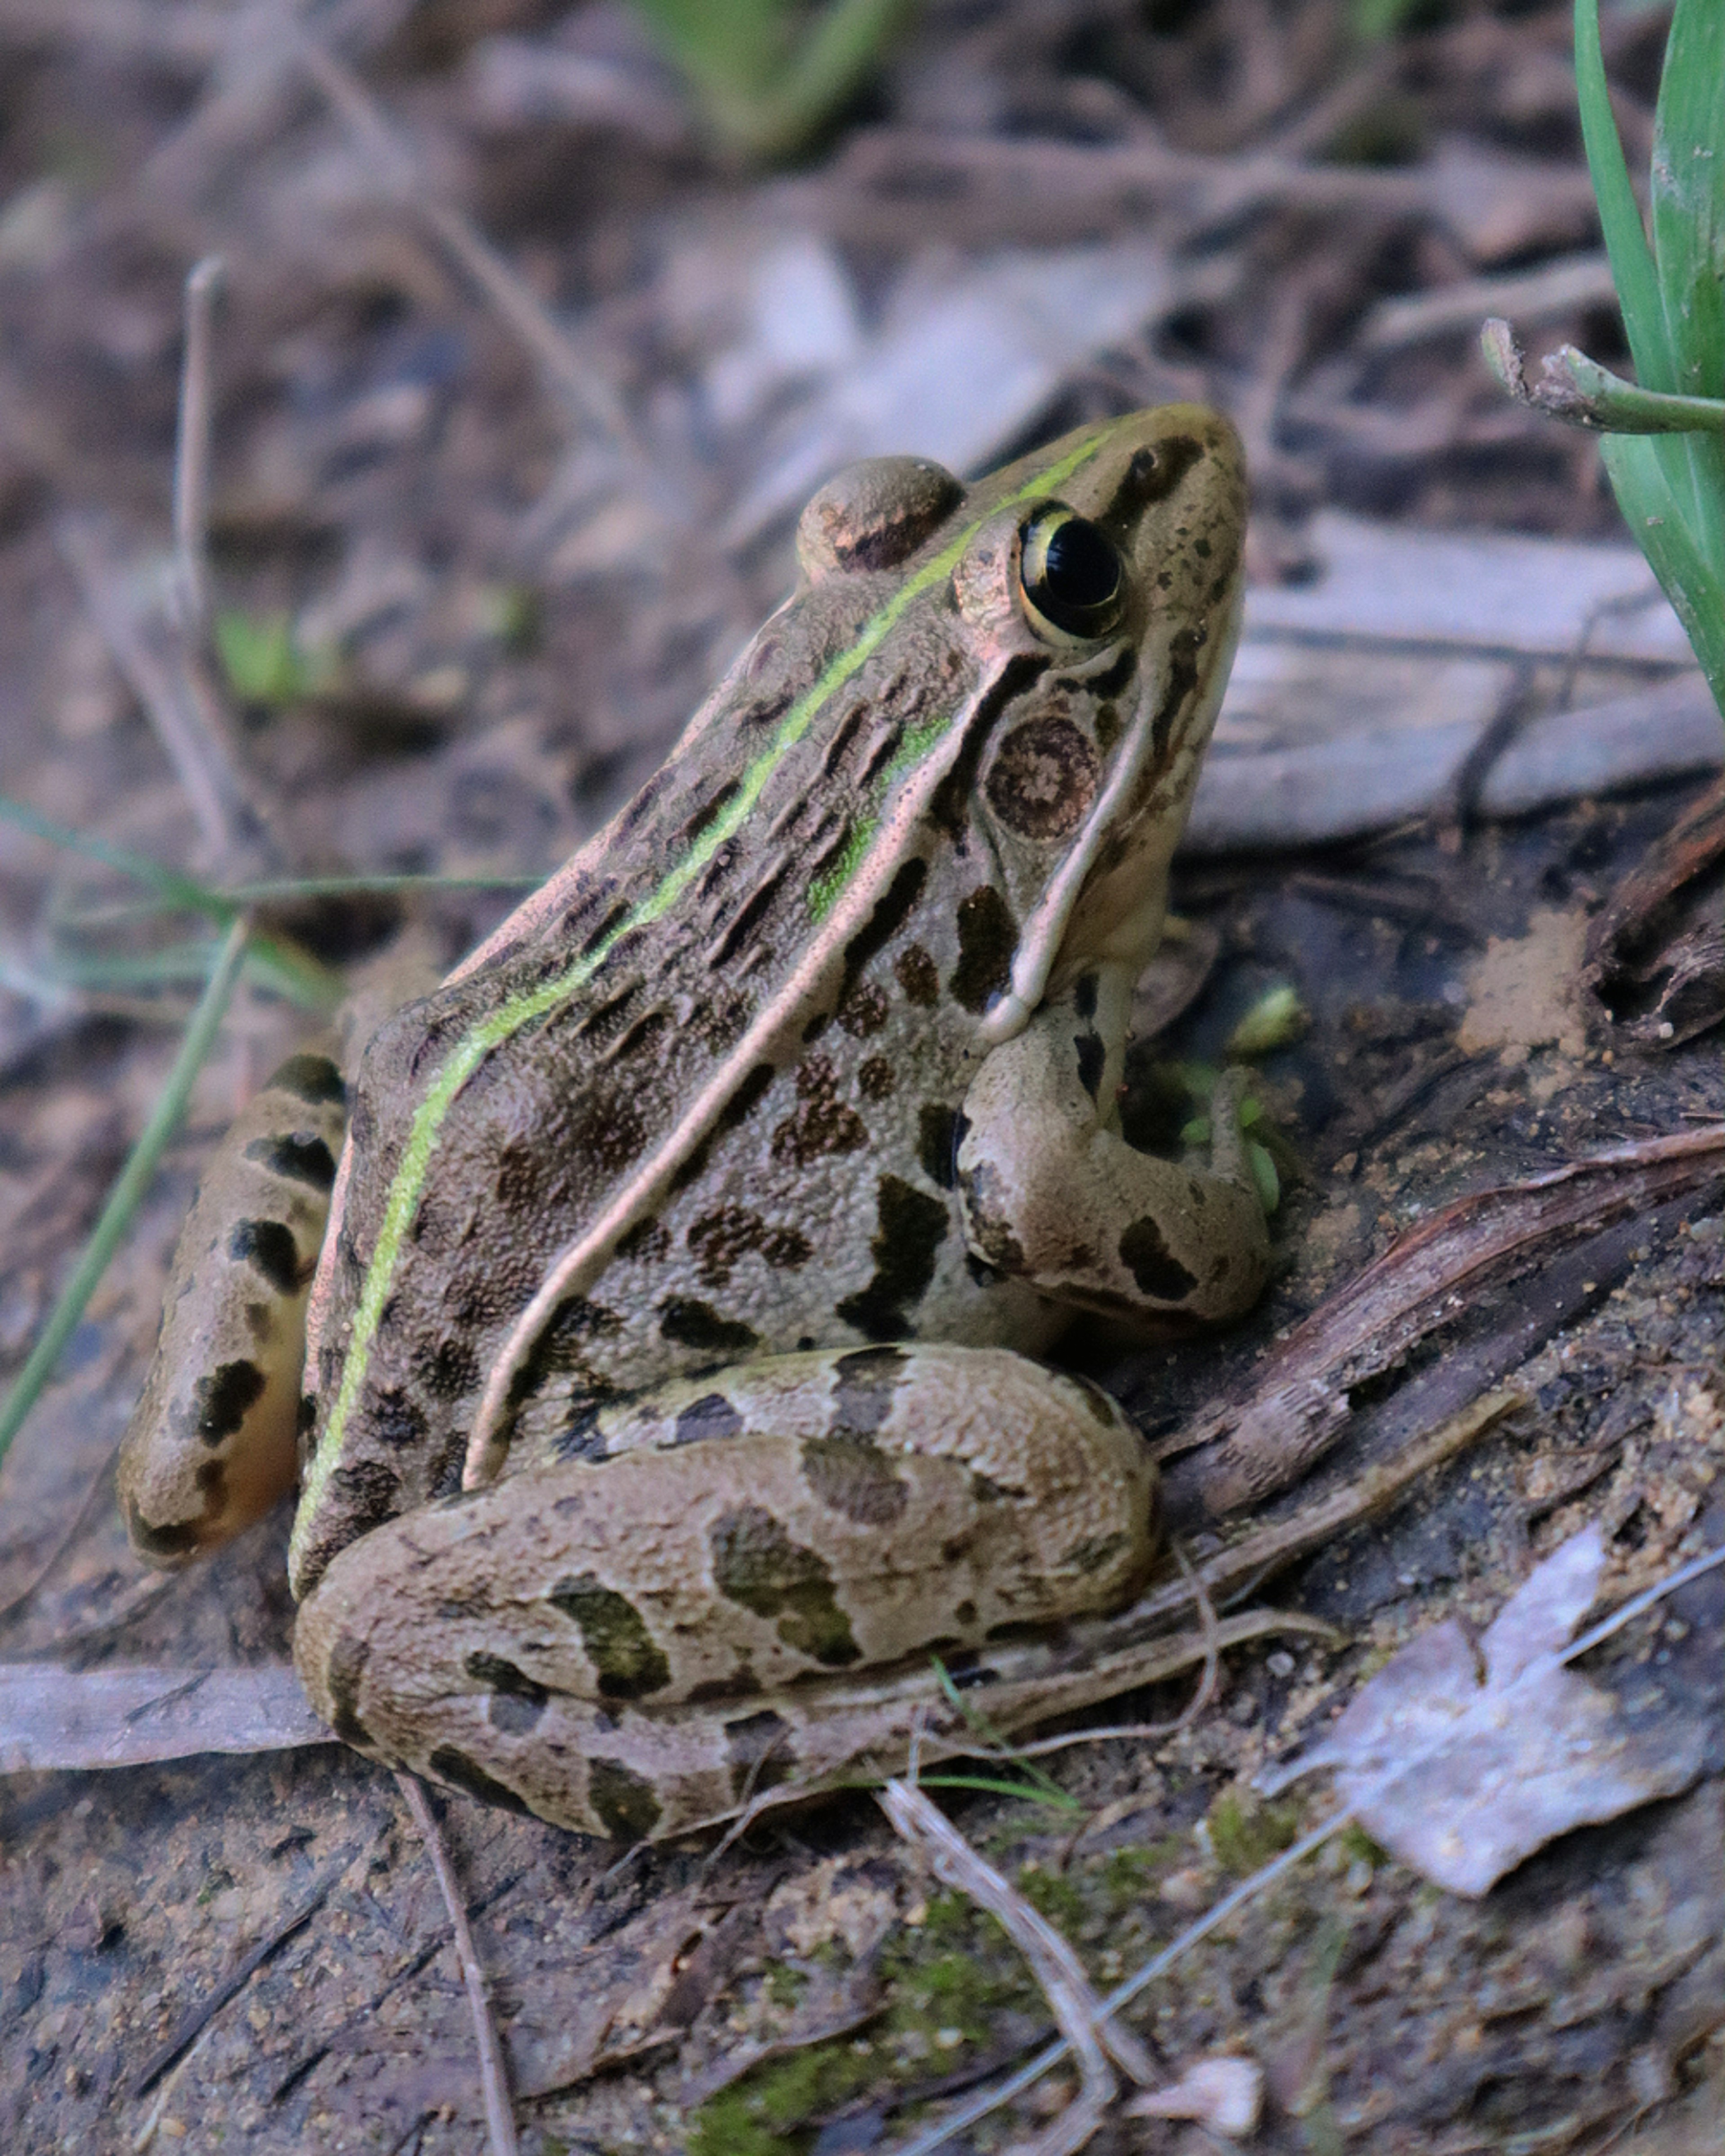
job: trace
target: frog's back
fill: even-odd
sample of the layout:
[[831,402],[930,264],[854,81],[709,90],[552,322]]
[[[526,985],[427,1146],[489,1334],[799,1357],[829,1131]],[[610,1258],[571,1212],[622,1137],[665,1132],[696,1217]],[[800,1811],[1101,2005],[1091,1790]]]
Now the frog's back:
[[954,1178],[965,1093],[989,1045],[1024,1024],[1060,966],[1142,962],[1158,932],[1166,871],[1226,669],[1237,595],[1241,484],[1236,439],[1215,415],[1174,407],[1074,435],[971,490],[914,459],[855,468],[814,498],[798,531],[804,584],[756,638],[636,801],[433,996],[385,1025],[367,1055],[309,1320],[316,1406],[292,1566],[301,1594],[336,1550],[383,1519],[459,1486],[465,1467],[590,1455],[598,1408],[660,1378],[790,1350],[922,1337],[1038,1349],[1057,1322],[1034,1291],[968,1253]]
[[[963,844],[963,813],[922,834],[810,960],[866,829],[858,809],[909,737],[954,723],[975,689],[957,639],[938,624],[865,662],[789,747],[773,747],[791,702],[769,625],[669,762],[623,814],[448,983],[387,1022],[368,1048],[357,1086],[336,1224],[314,1300],[315,1458],[339,1415],[338,1455],[312,1492],[321,1518],[303,1522],[301,1578],[377,1521],[455,1488],[485,1379],[514,1322],[559,1255],[619,1208],[629,1219],[592,1290],[567,1299],[540,1337],[515,1399],[513,1461],[580,1454],[598,1405],[665,1376],[768,1353],[920,1337],[1037,1345],[1049,1332],[1036,1296],[966,1256],[952,1180],[959,1105],[974,1056],[976,1018],[1007,980],[1012,918],[979,851]],[[856,578],[855,612],[866,620],[894,580]],[[744,830],[722,831],[743,788],[755,791]],[[368,1316],[367,1282],[388,1265],[388,1292]],[[738,694],[752,665],[759,692]]]

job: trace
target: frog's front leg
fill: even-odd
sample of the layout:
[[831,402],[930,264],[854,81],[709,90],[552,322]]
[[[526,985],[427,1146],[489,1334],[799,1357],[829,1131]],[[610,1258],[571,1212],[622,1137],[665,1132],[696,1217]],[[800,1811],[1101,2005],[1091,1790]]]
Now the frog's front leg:
[[1238,1124],[1239,1081],[1231,1076],[1219,1086],[1213,1104],[1211,1169],[1204,1173],[1136,1152],[1114,1127],[1130,986],[1123,968],[1085,976],[1068,995],[1039,1009],[1022,1034],[989,1053],[968,1091],[956,1165],[968,1240],[978,1255],[1002,1270],[1027,1279],[1055,1300],[1126,1316],[1177,1312],[1215,1322],[1241,1315],[1259,1296],[1268,1275],[1270,1253],[1265,1218]]
[[1119,1606],[1143,1579],[1153,1551],[1153,1472],[1140,1439],[1105,1394],[1003,1350],[911,1346],[788,1355],[670,1383],[585,1419],[566,1442],[575,1457],[533,1460],[485,1491],[449,1499],[390,1521],[339,1553],[300,1611],[295,1658],[312,1702],[341,1736],[365,1751],[575,1829],[632,1840],[675,1832],[734,1810],[757,1789],[798,1775],[798,1731],[812,1728],[822,1701],[854,1722],[852,1683],[896,1664],[925,1673],[930,1650],[958,1655],[1004,1633]]

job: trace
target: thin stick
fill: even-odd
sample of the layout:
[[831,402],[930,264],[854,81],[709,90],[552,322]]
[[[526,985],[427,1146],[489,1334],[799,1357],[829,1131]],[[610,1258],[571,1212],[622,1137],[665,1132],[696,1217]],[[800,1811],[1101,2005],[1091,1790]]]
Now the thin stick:
[[1023,2145],[1016,2156],[1070,2156],[1094,2134],[1117,2088],[1103,2047],[1113,2051],[1129,2073],[1148,2087],[1158,2077],[1140,2046],[1126,2030],[1104,2029],[1099,2003],[1072,1948],[995,1868],[979,1856],[922,1793],[906,1782],[893,1779],[880,1792],[879,1801],[899,1836],[926,1855],[937,1876],[964,1894],[1001,1923],[1033,1972],[1080,2069],[1081,2091],[1042,2135]]
[[214,300],[225,270],[222,258],[210,254],[198,262],[189,274],[185,286],[184,344],[181,376],[174,486],[174,522],[181,625],[189,641],[201,642],[208,620],[208,514],[211,442],[211,366]]
[[441,1833],[419,1780],[408,1772],[398,1771],[394,1778],[424,1841],[449,1916],[455,1948],[474,2020],[488,2133],[493,2156],[516,2156],[517,2144],[501,2049],[487,1999],[484,1973],[475,1953],[465,1909]]
[[243,963],[250,924],[249,916],[241,914],[229,928],[166,1086],[112,1189],[75,1269],[28,1358],[0,1404],[0,1459],[45,1383],[133,1215],[161,1156],[180,1122],[193,1084],[215,1038]]
[[372,162],[380,178],[400,202],[421,220],[460,271],[480,290],[518,337],[541,371],[542,381],[567,414],[585,430],[614,444],[637,449],[624,409],[608,383],[580,357],[536,292],[468,218],[432,192],[416,155],[352,70],[315,39],[300,30],[297,33],[300,64]]

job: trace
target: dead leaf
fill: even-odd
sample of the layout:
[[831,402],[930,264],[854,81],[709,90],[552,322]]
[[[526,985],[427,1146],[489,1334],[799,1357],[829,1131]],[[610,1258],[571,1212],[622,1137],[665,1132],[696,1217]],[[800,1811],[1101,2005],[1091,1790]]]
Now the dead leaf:
[[1596,1524],[1573,1537],[1536,1568],[1476,1645],[1459,1620],[1449,1620],[1420,1635],[1360,1691],[1325,1740],[1303,1756],[1293,1772],[1334,1766],[1343,1796],[1378,1842],[1435,1883],[1475,1897],[1555,1835],[1686,1789],[1702,1767],[1702,1732],[1631,1729],[1612,1697],[1561,1663],[1560,1655],[1593,1600],[1604,1563],[1604,1537]]
[[43,1663],[0,1666],[0,1774],[33,1769],[127,1766],[211,1752],[249,1753],[335,1741],[309,1707],[291,1666],[278,1664],[198,1671],[123,1666],[81,1672]]

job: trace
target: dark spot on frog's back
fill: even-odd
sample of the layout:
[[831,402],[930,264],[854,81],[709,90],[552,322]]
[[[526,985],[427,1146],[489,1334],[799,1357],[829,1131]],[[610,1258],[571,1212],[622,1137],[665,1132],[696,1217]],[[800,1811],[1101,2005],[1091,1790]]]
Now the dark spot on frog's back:
[[191,1413],[195,1434],[206,1445],[217,1446],[238,1432],[248,1412],[264,1392],[266,1381],[262,1372],[250,1361],[239,1360],[223,1364],[208,1376],[198,1379],[192,1390]]
[[723,1394],[711,1391],[680,1409],[674,1425],[673,1442],[675,1445],[736,1436],[744,1427],[743,1418]]
[[648,1142],[649,1132],[639,1109],[625,1096],[617,1095],[597,1099],[570,1134],[569,1152],[604,1173],[621,1173],[638,1158]]
[[969,894],[958,906],[955,920],[960,956],[947,983],[954,999],[965,1009],[978,1015],[1010,985],[1012,963],[1017,946],[1018,930],[1005,898],[993,885],[983,885]]
[[716,1127],[721,1132],[741,1127],[765,1096],[778,1073],[772,1064],[763,1063],[753,1065],[734,1091],[716,1118]]
[[588,1762],[588,1798],[593,1810],[613,1840],[632,1844],[648,1840],[655,1830],[663,1811],[649,1781],[619,1761],[595,1756]]
[[888,1003],[885,993],[872,982],[855,981],[845,993],[837,1012],[838,1021],[845,1030],[858,1040],[870,1038],[884,1026],[888,1014]]
[[937,1004],[939,991],[938,973],[932,956],[920,943],[912,943],[900,954],[894,964],[895,975],[907,1001],[917,1008],[932,1009]]
[[697,1258],[701,1284],[712,1287],[726,1286],[736,1265],[746,1255],[757,1253],[774,1270],[793,1270],[808,1261],[814,1251],[809,1239],[796,1227],[771,1225],[760,1214],[742,1206],[723,1205],[691,1224],[685,1243]]
[[378,1389],[362,1411],[363,1426],[376,1442],[398,1453],[417,1451],[427,1436],[427,1423],[424,1412],[403,1388],[392,1387]]
[[892,1175],[882,1175],[877,1184],[877,1231],[870,1245],[875,1269],[868,1286],[836,1305],[836,1315],[870,1338],[886,1342],[902,1336],[910,1326],[909,1312],[933,1281],[937,1251],[950,1225],[947,1204]]
[[1093,1101],[1096,1101],[1106,1060],[1106,1048],[1100,1034],[1091,1032],[1076,1037],[1074,1042],[1077,1073],[1081,1082]]
[[770,1143],[774,1160],[805,1168],[824,1157],[859,1152],[868,1144],[867,1127],[855,1111],[837,1097],[838,1074],[832,1062],[824,1055],[809,1054],[797,1067],[795,1080],[798,1103],[791,1116],[774,1128]]
[[671,1677],[668,1660],[651,1635],[643,1618],[624,1595],[605,1585],[590,1572],[566,1577],[549,1589],[546,1600],[574,1622],[580,1634],[583,1649],[595,1671],[600,1696],[609,1700],[639,1700],[663,1689]]
[[459,1400],[478,1389],[481,1374],[478,1357],[470,1347],[454,1338],[444,1338],[414,1356],[414,1377],[434,1399],[448,1402]]
[[717,1517],[708,1532],[715,1584],[721,1594],[762,1619],[777,1619],[780,1640],[826,1667],[844,1667],[857,1661],[860,1655],[845,1614],[836,1602],[829,1569],[818,1553],[794,1543],[778,1520],[762,1507],[741,1506]]
[[901,864],[887,889],[877,901],[867,921],[845,947],[844,968],[847,980],[855,978],[898,932],[917,902],[927,875],[927,863],[918,856]]
[[300,1264],[296,1241],[292,1231],[283,1223],[263,1218],[236,1222],[230,1234],[227,1253],[233,1263],[247,1265],[281,1296],[295,1296],[302,1285]]
[[336,1168],[326,1140],[314,1132],[298,1131],[253,1141],[245,1149],[245,1158],[264,1167],[267,1171],[286,1180],[300,1183],[316,1190],[326,1192],[332,1187]]
[[426,1764],[433,1776],[480,1799],[526,1816],[531,1816],[531,1809],[519,1794],[494,1777],[458,1747],[446,1744],[437,1747],[429,1755]]
[[1184,1299],[1197,1283],[1194,1276],[1168,1251],[1161,1229],[1153,1217],[1147,1216],[1130,1224],[1120,1237],[1119,1255],[1142,1294],[1174,1304]]
[[956,1161],[962,1119],[957,1111],[944,1103],[923,1103],[918,1116],[918,1163],[931,1181],[941,1188],[951,1190],[956,1183]]
[[758,1336],[747,1325],[726,1319],[708,1303],[694,1298],[674,1297],[660,1305],[660,1332],[663,1338],[703,1353],[729,1356],[745,1354],[758,1345]]
[[702,834],[722,812],[737,792],[739,781],[730,780],[721,785],[689,818],[678,834],[677,844],[691,844]]

